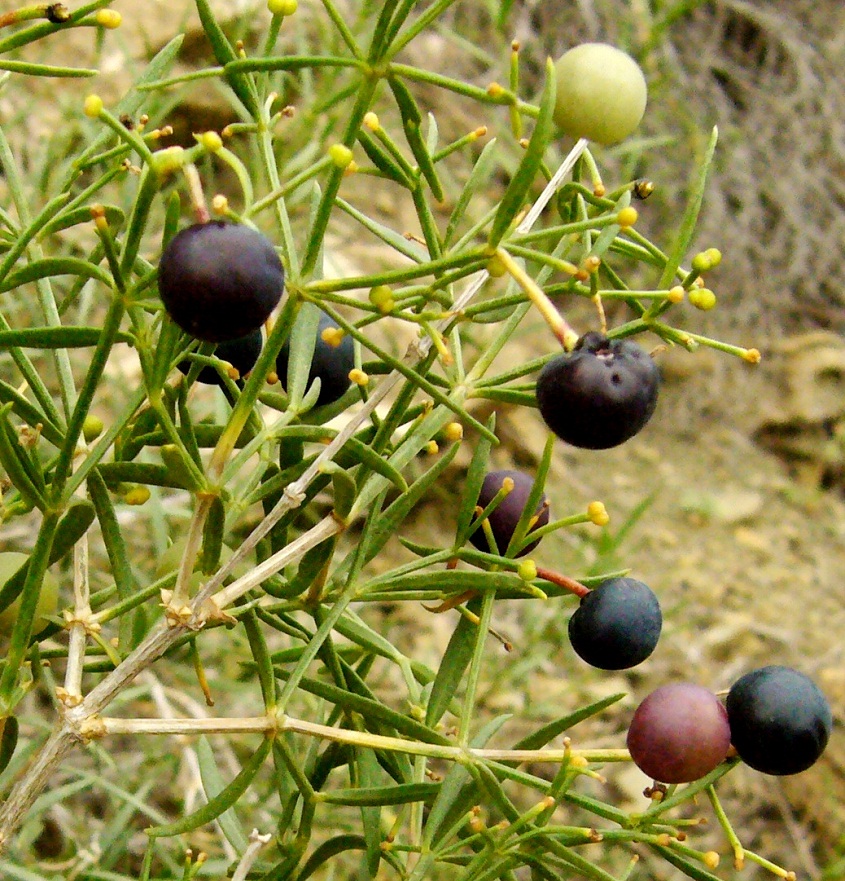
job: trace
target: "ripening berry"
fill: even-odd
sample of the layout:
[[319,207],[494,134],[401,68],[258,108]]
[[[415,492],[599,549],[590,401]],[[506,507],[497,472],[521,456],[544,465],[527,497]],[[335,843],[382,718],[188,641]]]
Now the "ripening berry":
[[[498,553],[504,556],[534,485],[533,479],[525,473],[517,470],[500,470],[490,472],[485,476],[477,502],[478,507],[485,508],[501,490],[505,479],[511,479],[513,487],[492,512],[488,519]],[[535,510],[536,522],[531,528],[544,527],[549,521],[549,505],[544,493],[538,502]],[[470,541],[478,549],[487,552],[492,552],[484,528],[480,525],[470,534]],[[539,539],[523,547],[515,556],[520,557],[526,555],[539,544]]]

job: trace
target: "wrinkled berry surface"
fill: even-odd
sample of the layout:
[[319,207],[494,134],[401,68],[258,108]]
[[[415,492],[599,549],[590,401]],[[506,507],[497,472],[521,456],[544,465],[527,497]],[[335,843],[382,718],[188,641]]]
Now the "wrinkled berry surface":
[[[263,344],[262,330],[258,329],[243,337],[233,340],[220,343],[214,351],[214,356],[231,364],[243,378],[255,364],[261,352]],[[218,370],[210,366],[205,366],[200,370],[196,381],[204,384],[223,385],[223,381]],[[192,363],[187,359],[179,363],[178,368],[186,376]]]
[[[321,335],[325,329],[335,329],[339,326],[325,313],[321,313],[319,321],[316,341],[308,378],[308,387],[318,377],[321,382],[319,394],[315,406],[321,406],[332,403],[340,399],[350,386],[349,372],[355,367],[353,339],[348,335],[343,336],[339,345],[335,347],[324,341]],[[286,384],[290,349],[287,340],[278,354],[276,362],[276,371],[282,385]]]
[[816,684],[804,674],[785,666],[771,665],[753,671],[740,678],[730,689],[726,703],[733,745],[742,760],[756,770],[773,775],[790,775],[806,770],[822,755],[829,738],[832,725],[832,714],[827,699]]
[[[481,508],[485,508],[499,491],[505,478],[511,478],[515,486],[493,511],[488,519],[499,554],[504,554],[510,542],[534,484],[533,479],[523,471],[505,469],[489,472],[484,478],[477,503]],[[542,527],[549,522],[549,508],[545,493],[540,498],[534,513],[537,517],[537,521],[532,528]],[[492,552],[485,531],[479,526],[470,536],[470,540],[475,547],[486,552]],[[522,557],[538,546],[540,538],[518,552],[515,556]]]
[[183,228],[165,247],[159,266],[158,281],[160,296],[169,315],[178,326],[193,337],[210,342],[230,341],[245,336],[261,327],[281,299],[284,286],[284,272],[278,256],[268,238],[250,227],[218,221]]
[[605,449],[617,446],[636,435],[648,422],[656,408],[659,386],[659,371],[653,360],[641,347],[631,340],[610,340],[600,333],[590,332],[582,337],[571,352],[560,355],[547,363],[536,381],[536,396],[540,412],[547,425],[559,438],[577,447],[591,449]]
[[634,713],[627,736],[627,745],[634,763],[648,776],[663,783],[672,784],[697,780],[714,770],[726,757],[730,744],[730,729],[725,709],[716,696],[703,686],[687,682],[667,684],[657,689],[645,698]]
[[569,637],[574,651],[591,666],[606,670],[619,670],[636,666],[651,655],[657,644],[662,627],[662,615],[659,603],[653,591],[644,583],[630,577],[620,577],[604,581],[584,596],[569,622]]

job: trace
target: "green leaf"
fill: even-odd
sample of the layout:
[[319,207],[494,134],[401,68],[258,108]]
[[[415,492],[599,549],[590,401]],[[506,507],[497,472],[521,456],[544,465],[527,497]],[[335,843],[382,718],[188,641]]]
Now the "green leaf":
[[[406,715],[391,709],[378,700],[358,694],[323,681],[303,676],[300,682],[300,688],[325,700],[348,712],[359,713],[371,727],[386,726],[406,738],[437,745],[452,745],[451,741],[431,728]],[[289,678],[288,671],[275,667],[276,676],[284,680]]]
[[616,693],[591,704],[545,725],[536,731],[520,740],[513,748],[521,750],[538,750],[560,734],[588,718],[597,714],[625,697],[625,693]]
[[225,508],[222,500],[218,494],[212,500],[203,530],[203,535],[200,556],[200,571],[206,575],[211,575],[219,568],[225,528]]
[[2,70],[34,76],[65,78],[82,78],[95,76],[100,72],[95,69],[64,67],[4,59],[0,59],[0,70]]
[[322,843],[311,855],[305,863],[300,871],[295,877],[295,881],[304,881],[317,871],[321,866],[334,856],[349,850],[366,850],[366,841],[362,836],[350,834],[343,834],[334,837]]
[[0,287],[0,291],[9,291],[22,285],[44,278],[65,275],[71,275],[98,280],[107,286],[112,288],[113,282],[110,276],[100,268],[89,261],[76,258],[64,257],[62,258],[45,258],[33,261],[8,275]]
[[[196,750],[201,779],[207,799],[211,800],[220,795],[225,789],[225,784],[216,762],[214,755],[207,738],[203,735],[198,740]],[[247,849],[249,842],[233,808],[229,808],[221,813],[217,818],[220,827],[227,839],[240,855]]]
[[[90,224],[92,220],[90,207],[86,205],[81,207],[73,208],[61,212],[41,229],[38,236],[40,241],[48,236],[81,224]],[[113,205],[103,205],[103,209],[105,218],[111,228],[116,229],[121,227],[125,218],[125,212],[120,208]],[[92,265],[88,262],[84,261],[87,267]]]
[[260,770],[272,746],[272,737],[265,737],[261,744],[234,779],[214,796],[201,808],[190,815],[172,823],[147,828],[146,832],[151,838],[170,837],[194,830],[216,819],[235,804],[246,791]]
[[707,177],[715,152],[718,140],[718,129],[714,126],[703,158],[691,190],[678,233],[657,286],[658,290],[670,287],[679,266],[694,235],[699,213],[705,193]]
[[0,774],[6,769],[14,754],[18,740],[19,726],[16,716],[8,716],[0,721],[2,724],[2,734],[0,734]]
[[448,247],[465,215],[470,203],[480,189],[487,186],[495,160],[496,140],[492,139],[483,148],[456,202],[449,219],[444,239],[444,250]]
[[[455,547],[461,547],[466,542],[474,516],[476,504],[480,494],[484,478],[487,472],[490,452],[493,444],[487,437],[480,437],[468,469],[467,475],[463,485],[463,496],[458,510]],[[487,422],[487,428],[491,433],[495,431],[496,414],[492,412]]]
[[327,803],[353,806],[368,805],[397,805],[418,802],[431,803],[439,793],[442,784],[436,783],[410,783],[386,786],[382,787],[345,789],[335,790],[321,794],[320,800]]
[[423,496],[438,480],[442,474],[451,463],[460,448],[460,444],[454,444],[431,468],[409,487],[407,491],[393,502],[384,512],[371,532],[364,556],[364,562],[371,560],[376,556]]
[[[230,62],[238,60],[237,56],[219,23],[215,17],[208,0],[195,0],[196,7],[203,28],[210,43],[217,62],[224,67]],[[247,74],[230,69],[225,69],[225,75],[232,89],[246,109],[255,118],[259,118],[260,110],[254,84]]]
[[389,77],[388,82],[400,111],[406,138],[423,177],[428,184],[436,200],[441,203],[444,197],[443,190],[433,161],[421,133],[422,115],[410,91],[404,83],[396,77]]
[[[97,327],[81,327],[66,326],[62,327],[34,327],[17,330],[0,331],[0,350],[15,346],[24,348],[45,349],[79,348],[96,346],[102,337],[102,329]],[[114,336],[117,342],[134,342],[134,338],[130,333],[119,332]]]
[[477,626],[461,615],[454,630],[442,659],[431,690],[426,712],[426,725],[433,726],[438,723],[448,708],[462,680],[473,655],[477,634]]
[[545,150],[554,132],[553,110],[555,102],[556,80],[554,65],[551,59],[547,59],[545,83],[540,103],[539,115],[525,153],[504,194],[493,222],[487,245],[492,249],[498,247],[518,213],[522,210],[527,195],[541,167]]

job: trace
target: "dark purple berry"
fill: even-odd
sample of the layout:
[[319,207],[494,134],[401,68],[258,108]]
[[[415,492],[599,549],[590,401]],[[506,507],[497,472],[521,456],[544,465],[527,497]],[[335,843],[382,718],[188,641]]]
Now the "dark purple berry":
[[[259,328],[243,337],[237,339],[220,343],[214,351],[214,356],[231,364],[237,371],[240,377],[244,377],[254,366],[261,352],[263,345],[263,336]],[[210,366],[205,366],[200,371],[197,377],[197,381],[204,384],[222,385],[223,381],[218,370]],[[182,373],[187,375],[192,364],[188,359],[178,363],[178,368]]]
[[[338,346],[333,346],[322,339],[322,332],[327,329],[337,329],[338,325],[325,313],[320,314],[316,342],[308,377],[309,387],[316,377],[320,379],[320,390],[315,407],[333,403],[340,399],[350,386],[349,372],[355,367],[353,338],[344,334]],[[286,341],[276,359],[276,371],[283,386],[286,382],[290,348]]]
[[726,703],[733,745],[742,760],[753,769],[772,775],[791,775],[805,770],[814,764],[825,749],[832,728],[832,714],[827,700],[817,685],[805,675],[789,667],[770,665],[750,672],[738,680],[730,690]]
[[669,684],[658,688],[644,699],[635,712],[627,736],[627,745],[634,763],[652,779],[669,784],[683,783],[697,780],[709,773],[725,760],[731,740],[727,715],[723,706],[716,696],[707,689],[694,683],[683,682]]
[[221,342],[243,337],[261,327],[280,300],[284,286],[284,271],[270,240],[249,226],[213,221],[184,228],[165,247],[159,266],[158,283],[161,298],[171,319],[188,334],[204,341]]
[[[513,488],[491,513],[488,519],[494,538],[498,553],[504,555],[507,549],[534,485],[533,479],[525,473],[515,470],[500,470],[489,472],[484,478],[477,503],[482,509],[488,505],[500,490],[505,478],[511,478],[514,484]],[[542,494],[534,512],[536,520],[531,529],[542,527],[549,522],[549,507],[546,495]],[[479,525],[470,535],[470,541],[478,549],[487,552],[492,551],[483,528]],[[539,538],[514,555],[520,557],[532,551],[539,543]]]
[[653,360],[641,347],[631,340],[610,340],[601,333],[591,332],[581,337],[572,351],[558,356],[547,363],[536,381],[536,396],[540,412],[548,427],[560,438],[573,446],[590,449],[605,449],[617,446],[637,434],[648,422],[656,407],[659,385],[659,371]]
[[635,666],[650,656],[657,644],[662,626],[662,615],[657,597],[647,585],[628,576],[606,580],[585,595],[569,622],[569,636],[574,651],[591,666],[606,670],[620,670]]

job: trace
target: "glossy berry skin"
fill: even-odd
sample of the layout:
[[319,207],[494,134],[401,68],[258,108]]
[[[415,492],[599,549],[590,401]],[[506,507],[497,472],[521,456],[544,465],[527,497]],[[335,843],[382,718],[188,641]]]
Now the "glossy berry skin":
[[633,578],[619,576],[603,582],[583,597],[578,608],[570,619],[568,629],[571,644],[576,654],[592,666],[605,670],[621,670],[635,666],[650,656],[656,647],[662,627],[662,613],[656,596],[647,585]]
[[547,425],[558,437],[576,447],[599,450],[615,447],[636,435],[648,422],[656,408],[659,386],[659,371],[653,360],[641,347],[631,340],[611,340],[598,332],[590,332],[581,337],[572,351],[558,356],[546,364],[537,379],[536,396],[540,412]]
[[270,241],[258,231],[243,225],[214,221],[184,228],[165,247],[159,266],[158,281],[160,296],[171,319],[188,334],[203,341],[220,342],[241,338],[261,327],[280,300],[284,286],[284,272],[280,261]]
[[556,100],[553,116],[561,131],[574,138],[585,138],[605,145],[619,142],[632,133],[640,123],[647,103],[647,86],[642,72],[636,61],[624,52],[611,45],[600,43],[584,43],[566,52],[555,64],[556,82]]
[[[308,387],[318,377],[321,382],[319,395],[315,406],[323,406],[339,400],[350,386],[349,372],[355,367],[353,339],[348,335],[343,336],[339,345],[335,347],[324,341],[321,335],[324,330],[338,328],[337,324],[325,313],[320,314],[317,336],[308,379]],[[280,351],[276,361],[276,371],[281,382],[285,384],[287,375],[290,347],[286,341]]]
[[706,688],[693,683],[681,682],[662,686],[646,697],[634,713],[627,736],[627,745],[634,763],[652,779],[668,784],[692,782],[705,776],[725,760],[731,741],[727,713],[718,698]]
[[[484,478],[477,503],[483,510],[500,490],[506,477],[514,481],[514,487],[492,512],[488,519],[499,554],[504,555],[516,528],[534,484],[533,478],[521,471],[504,469],[490,472]],[[538,528],[548,524],[550,515],[547,497],[543,493],[534,512],[537,517],[537,521],[532,528]],[[485,531],[479,526],[470,536],[471,543],[481,551],[491,552]],[[515,557],[522,557],[538,546],[540,538],[518,551]]]
[[[263,345],[263,338],[261,329],[257,329],[243,337],[220,343],[214,351],[214,356],[231,364],[238,372],[242,379],[253,368],[261,352]],[[219,371],[211,366],[201,368],[196,381],[205,384],[223,386],[223,381]],[[191,365],[189,359],[178,363],[178,369],[187,376]]]
[[815,763],[825,749],[832,727],[831,709],[825,696],[812,680],[800,672],[785,666],[771,665],[753,671],[740,678],[730,689],[726,703],[732,742],[741,759],[753,769],[772,775],[791,775],[805,770]]

